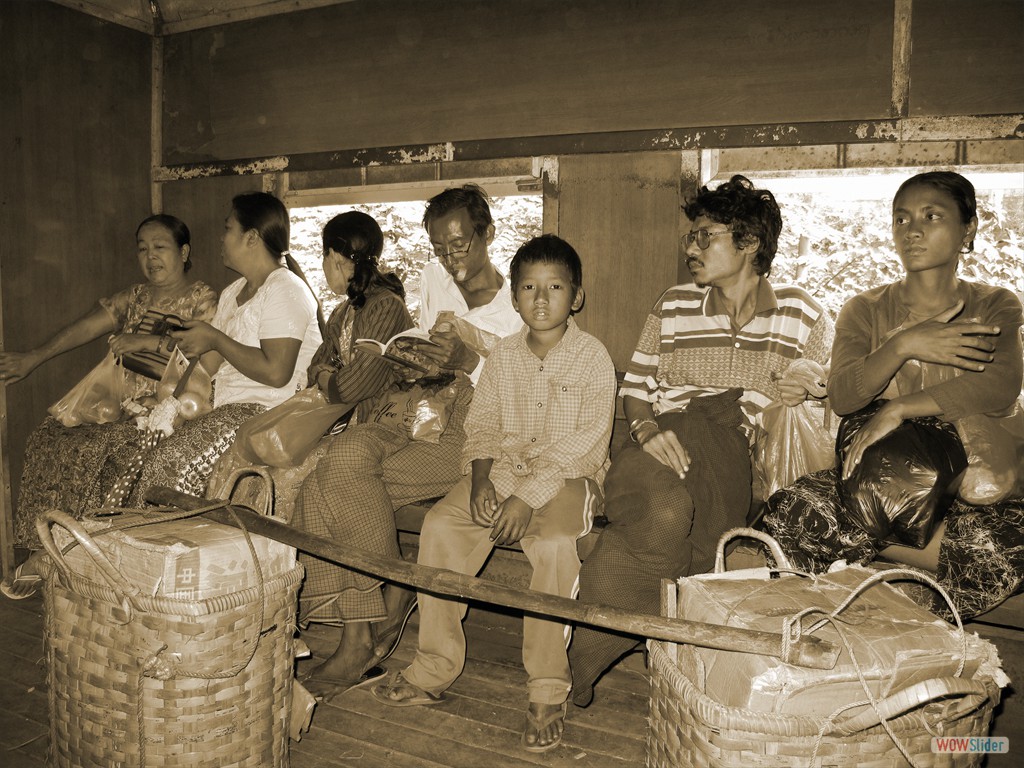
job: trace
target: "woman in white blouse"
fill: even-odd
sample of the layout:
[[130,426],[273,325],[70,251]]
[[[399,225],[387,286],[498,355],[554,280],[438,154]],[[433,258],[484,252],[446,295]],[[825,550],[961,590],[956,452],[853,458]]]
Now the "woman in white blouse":
[[161,485],[202,497],[214,463],[233,441],[237,429],[246,419],[281,403],[306,385],[306,369],[322,338],[322,318],[316,298],[289,252],[289,218],[284,204],[272,195],[260,192],[235,196],[226,222],[221,247],[225,265],[242,276],[223,290],[213,322],[186,322],[186,330],[174,333],[178,348],[190,359],[200,356],[201,364],[213,378],[213,411],[182,425],[146,459],[142,475],[128,503],[138,507],[150,486]]

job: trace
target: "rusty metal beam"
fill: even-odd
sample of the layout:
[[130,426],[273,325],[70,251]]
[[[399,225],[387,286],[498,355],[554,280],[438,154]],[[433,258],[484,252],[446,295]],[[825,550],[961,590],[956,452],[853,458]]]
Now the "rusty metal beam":
[[164,182],[218,176],[251,175],[285,171],[295,172],[379,166],[522,157],[653,151],[671,151],[739,147],[757,147],[937,141],[975,141],[1024,137],[1024,114],[831,122],[685,128],[512,138],[342,150],[281,156],[167,165],[154,169],[154,180]]
[[218,176],[251,175],[287,171],[291,172],[314,171],[388,165],[407,165],[423,163],[435,163],[453,160],[453,144],[444,143],[358,149],[209,162],[164,166],[154,169],[154,178],[159,181],[173,181]]

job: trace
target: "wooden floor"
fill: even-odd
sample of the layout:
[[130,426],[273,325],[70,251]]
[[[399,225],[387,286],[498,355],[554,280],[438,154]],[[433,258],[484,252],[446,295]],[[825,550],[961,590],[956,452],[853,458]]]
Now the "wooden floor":
[[[465,672],[453,687],[446,702],[432,707],[389,708],[375,701],[367,691],[352,691],[330,704],[318,704],[310,730],[291,749],[291,768],[334,768],[338,766],[421,768],[499,768],[537,765],[550,766],[626,767],[643,766],[647,708],[647,687],[641,654],[631,655],[599,683],[595,703],[587,709],[569,708],[563,745],[547,755],[533,755],[520,749],[519,737],[526,705],[525,678],[520,659],[521,618],[472,608],[466,623],[470,655]],[[45,673],[42,661],[42,601],[38,597],[18,602],[0,598],[0,765],[4,768],[37,768],[46,764],[48,721]],[[997,644],[1006,670],[1019,689],[1006,691],[991,735],[1010,737],[1010,755],[991,758],[989,767],[1018,765],[1024,750],[1024,672],[1024,632],[973,624],[968,627]],[[386,666],[401,668],[411,660],[416,636],[415,615],[399,649]],[[330,637],[323,629],[303,633],[303,638],[318,657],[332,650]]]

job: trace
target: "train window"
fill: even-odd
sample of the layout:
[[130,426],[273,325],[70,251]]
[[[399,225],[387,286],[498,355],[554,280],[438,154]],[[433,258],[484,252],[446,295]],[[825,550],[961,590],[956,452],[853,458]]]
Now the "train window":
[[[292,251],[320,298],[327,315],[341,300],[327,286],[322,269],[322,228],[330,218],[346,210],[360,210],[375,218],[384,233],[385,241],[381,262],[383,268],[395,271],[405,284],[410,312],[416,317],[419,307],[419,273],[424,263],[433,256],[422,222],[425,200],[410,201],[338,204],[290,208]],[[542,198],[539,194],[492,195],[491,206],[496,232],[489,253],[499,270],[507,276],[507,267],[518,247],[526,240],[541,233],[542,221]]]
[[[776,195],[785,221],[771,275],[773,282],[799,285],[813,294],[835,315],[847,299],[863,290],[899,279],[903,271],[893,246],[891,230],[891,202],[900,182],[927,168],[893,168],[884,170],[773,174],[769,171],[749,171],[744,174]],[[979,226],[973,252],[963,255],[959,272],[964,279],[1008,287],[1024,297],[1024,186],[1019,169],[1009,170],[963,167],[958,169],[974,184],[977,194]],[[728,178],[731,173],[719,173],[708,184],[713,185]]]

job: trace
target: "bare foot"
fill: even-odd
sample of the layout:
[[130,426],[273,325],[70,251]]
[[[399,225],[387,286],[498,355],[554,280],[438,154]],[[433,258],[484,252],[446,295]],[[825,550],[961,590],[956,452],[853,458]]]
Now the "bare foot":
[[522,745],[527,751],[536,752],[543,752],[555,748],[561,742],[564,726],[565,704],[545,704],[530,702],[527,716],[527,723],[522,736]]
[[321,664],[314,668],[304,677],[304,681],[316,678],[349,681],[358,680],[368,667],[373,666],[373,639],[369,622],[347,622],[342,629],[341,640],[335,652]]
[[303,684],[309,692],[316,698],[328,702],[337,696],[354,689],[372,685],[386,679],[388,675],[387,670],[379,666],[374,666],[355,679],[342,678],[340,679],[314,674],[304,680]]
[[374,687],[371,691],[372,695],[379,701],[390,706],[399,707],[419,706],[433,704],[444,701],[444,693],[436,694],[425,690],[407,681],[402,672],[395,672],[388,681]]
[[409,608],[416,599],[416,592],[396,584],[387,584],[383,590],[383,595],[388,618],[383,624],[390,625],[401,621],[408,612]]

